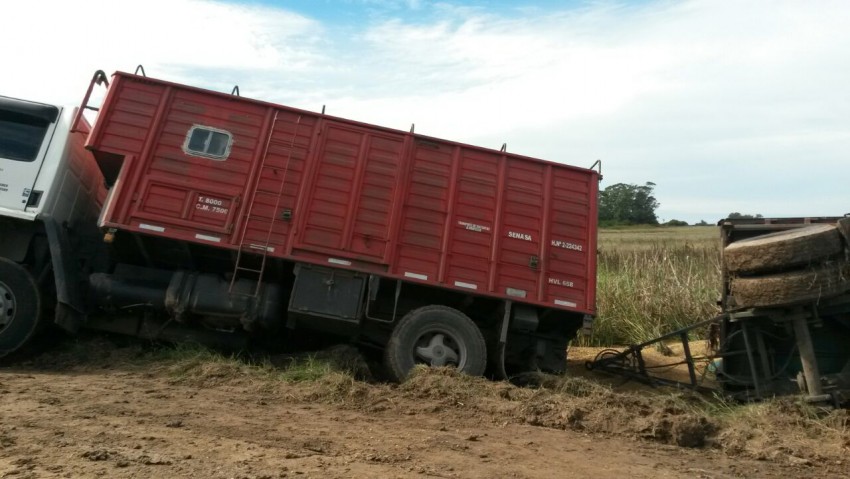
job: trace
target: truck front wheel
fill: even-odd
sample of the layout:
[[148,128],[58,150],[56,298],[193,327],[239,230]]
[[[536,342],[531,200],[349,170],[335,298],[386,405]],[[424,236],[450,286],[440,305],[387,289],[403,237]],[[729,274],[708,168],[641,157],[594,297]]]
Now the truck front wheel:
[[0,358],[16,350],[25,344],[34,334],[38,326],[42,305],[39,289],[32,275],[24,268],[18,264],[6,258],[0,258]]
[[458,310],[444,306],[433,305],[416,309],[404,316],[393,331],[385,351],[385,362],[388,372],[393,379],[400,382],[406,378],[415,365],[422,364],[433,367],[452,366],[467,374],[477,376],[481,375],[485,372],[487,354],[485,341],[480,330],[470,318]]

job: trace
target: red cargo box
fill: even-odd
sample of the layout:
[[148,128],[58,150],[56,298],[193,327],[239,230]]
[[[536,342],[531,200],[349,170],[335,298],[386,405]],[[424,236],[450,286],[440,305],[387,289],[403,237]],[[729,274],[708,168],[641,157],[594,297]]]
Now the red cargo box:
[[125,158],[100,222],[101,226],[234,249],[262,251],[283,259],[364,271],[392,278],[590,314],[594,313],[595,301],[598,172],[444,140],[119,72],[115,75],[87,145],[102,162]]

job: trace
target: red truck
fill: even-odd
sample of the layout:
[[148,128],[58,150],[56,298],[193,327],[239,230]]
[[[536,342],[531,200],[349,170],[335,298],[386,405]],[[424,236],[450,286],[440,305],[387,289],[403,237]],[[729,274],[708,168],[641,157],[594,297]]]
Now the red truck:
[[[108,194],[77,195],[100,211],[96,226],[80,219],[72,226],[31,205],[15,217],[0,210],[0,257],[0,290],[16,298],[44,297],[45,291],[56,292],[55,321],[67,330],[89,327],[149,337],[264,336],[305,328],[351,337],[357,344],[382,349],[391,376],[400,381],[415,364],[454,365],[468,374],[483,374],[488,365],[496,375],[536,369],[563,371],[567,344],[595,313],[598,171],[415,134],[288,107],[120,72],[109,80],[98,71],[83,102],[85,107],[95,83],[108,86],[105,99],[90,131],[79,109],[68,136],[72,144],[85,142],[83,165],[95,165]],[[14,350],[29,338],[8,325],[36,320],[13,313],[0,328],[0,349]],[[52,178],[36,178],[47,191],[62,179],[66,167],[58,166]],[[6,158],[0,150],[0,166],[16,165],[20,160]],[[49,134],[31,148],[48,148]],[[38,240],[50,245],[35,251]]]

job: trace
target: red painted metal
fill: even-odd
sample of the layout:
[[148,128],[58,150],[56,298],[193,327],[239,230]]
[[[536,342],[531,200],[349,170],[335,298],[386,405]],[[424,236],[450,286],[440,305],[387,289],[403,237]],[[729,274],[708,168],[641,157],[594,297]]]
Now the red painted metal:
[[[70,132],[73,133],[79,132],[88,133],[88,125],[83,115],[86,109],[96,111],[100,108],[89,106],[88,104],[95,85],[104,84],[108,89],[109,83],[104,72],[98,69],[94,74],[83,100],[81,107],[76,112],[72,121]],[[85,124],[80,126],[81,121]]]
[[[233,249],[249,244],[268,245],[270,257],[372,272],[382,276],[576,312],[593,313],[595,308],[597,188],[599,175],[596,171],[454,142],[119,72],[115,75],[87,145],[98,157],[125,157],[124,164],[100,221],[103,226]],[[191,126],[202,125],[230,132],[234,138],[230,154],[224,162],[185,154],[182,147]]]

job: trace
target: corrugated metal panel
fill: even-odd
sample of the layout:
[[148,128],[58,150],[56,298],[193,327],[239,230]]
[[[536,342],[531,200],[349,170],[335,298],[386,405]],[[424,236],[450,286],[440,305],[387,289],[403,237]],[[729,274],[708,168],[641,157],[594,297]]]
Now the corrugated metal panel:
[[[596,172],[388,129],[261,102],[125,74],[116,74],[98,122],[88,140],[95,153],[125,155],[126,159],[104,225],[232,248],[245,244],[268,245],[273,256],[361,269],[454,289],[590,313],[595,302]],[[229,131],[234,143],[224,162],[185,154],[183,145],[193,124]]]
[[[595,290],[595,273],[596,237],[595,226],[596,180],[584,175],[568,170],[553,169],[552,177],[551,200],[549,215],[550,235],[546,246],[548,250],[548,276],[544,285],[546,293],[543,300],[547,302],[563,301],[567,303],[574,303],[580,308],[587,308]],[[592,268],[594,275],[588,275]]]
[[[500,231],[500,247],[498,251],[498,272],[496,276],[496,291],[505,295],[510,288],[516,296],[539,300],[538,294],[539,270],[544,262],[540,257],[541,245],[546,242],[542,236],[542,226],[544,207],[545,182],[546,165],[515,160],[514,158],[506,160],[502,216]],[[536,257],[537,267],[532,266]]]
[[352,253],[384,259],[389,241],[389,230],[398,175],[404,141],[402,137],[392,137],[380,135],[371,135],[364,150],[365,154],[361,161],[359,178],[360,194],[352,197],[352,206],[355,212],[351,218],[353,222],[348,226],[346,236],[350,238],[349,248]]
[[[277,116],[266,153],[266,167],[260,172],[256,187],[252,217],[247,220],[247,228],[245,234],[245,243],[264,245],[271,225],[270,247],[279,252],[283,252],[290,246],[289,237],[292,230],[292,213],[295,209],[304,177],[307,157],[316,124],[315,117],[304,117],[293,112],[277,111]],[[284,211],[289,211],[289,218],[285,218]],[[279,211],[275,211],[275,207],[278,203],[279,196]]]
[[441,279],[444,283],[469,289],[484,291],[488,290],[490,263],[490,252],[494,234],[499,156],[496,154],[456,147],[456,155],[454,159],[455,167],[452,180],[453,190],[451,201],[451,216],[448,223],[446,248],[443,261]]
[[112,151],[121,154],[138,156],[141,152],[145,141],[153,125],[154,118],[165,87],[160,85],[121,81],[121,77],[116,77],[116,81],[109,90],[109,96],[105,99],[103,108],[88,143],[94,138],[102,149]]
[[404,138],[400,135],[393,136],[330,121],[325,123],[315,159],[314,176],[307,195],[297,247],[307,249],[334,250],[345,255],[383,263],[389,238],[389,225]]
[[441,150],[440,145],[429,141],[415,141],[409,172],[403,199],[394,272],[399,275],[410,273],[424,277],[431,281],[437,281],[444,245],[443,240],[446,230],[450,188],[453,184],[452,161],[452,148],[445,147]]

